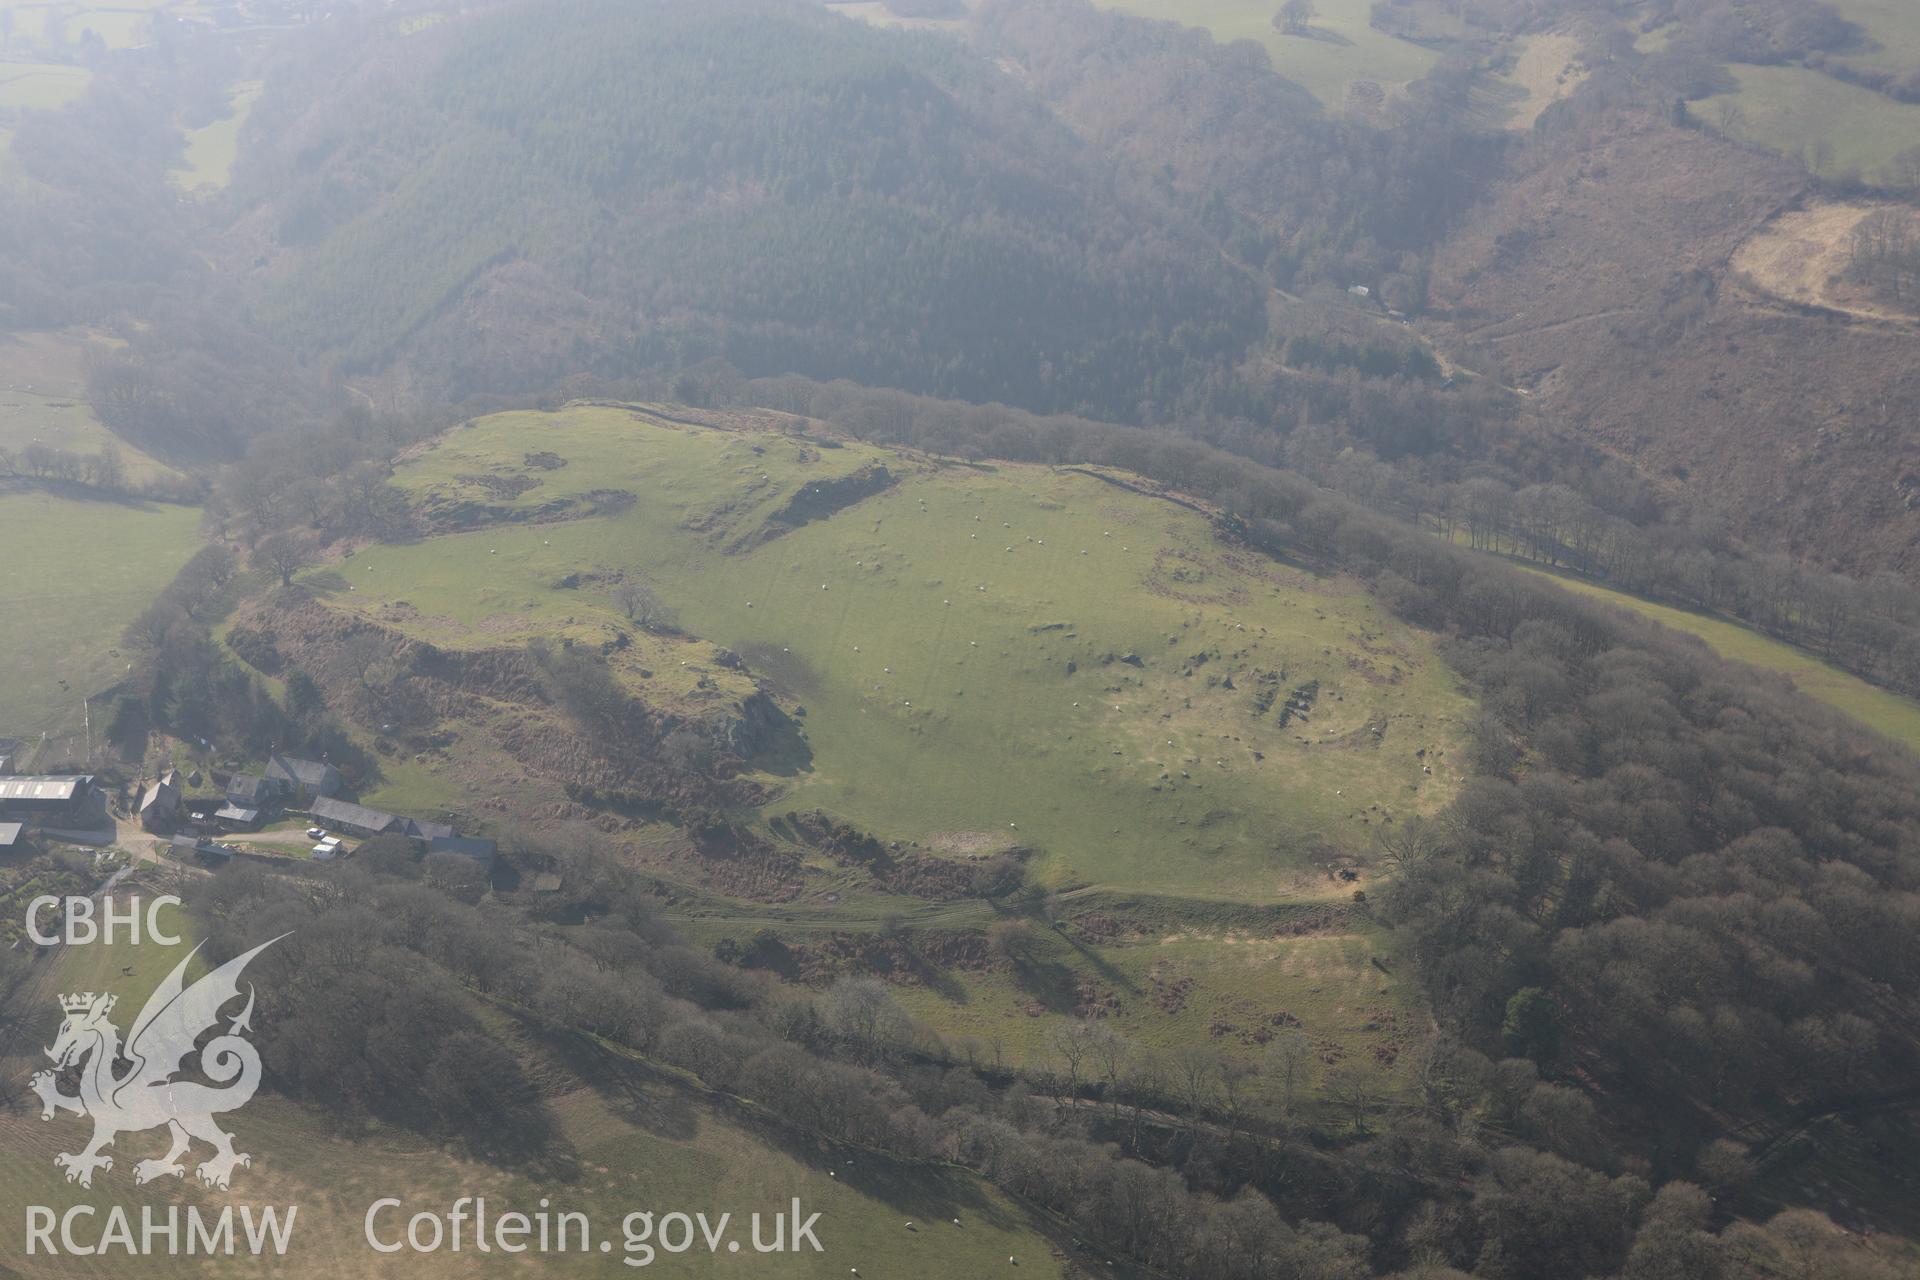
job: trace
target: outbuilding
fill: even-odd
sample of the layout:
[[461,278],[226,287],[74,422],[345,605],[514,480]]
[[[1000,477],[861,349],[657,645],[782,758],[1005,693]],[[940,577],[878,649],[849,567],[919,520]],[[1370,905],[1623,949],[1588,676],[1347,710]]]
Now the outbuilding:
[[317,825],[364,838],[390,833],[406,834],[404,821],[397,816],[329,797],[323,797],[312,802],[309,812]]
[[0,777],[0,818],[20,818],[33,817],[45,819],[77,814],[85,808],[93,793],[94,779],[92,775],[18,775]]

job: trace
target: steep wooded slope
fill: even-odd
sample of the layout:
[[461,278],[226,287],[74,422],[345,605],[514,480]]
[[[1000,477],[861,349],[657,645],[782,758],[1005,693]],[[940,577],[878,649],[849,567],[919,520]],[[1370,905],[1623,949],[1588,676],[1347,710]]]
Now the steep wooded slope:
[[[314,67],[263,99],[241,178],[258,232],[275,240],[262,316],[295,345],[364,372],[406,362],[452,392],[536,387],[582,369],[612,374],[721,356],[749,373],[792,370],[1040,407],[1092,406],[1125,417],[1201,366],[1232,356],[1264,328],[1256,294],[1163,198],[1120,187],[1009,77],[950,41],[883,31],[778,0],[512,7],[409,37],[315,54]],[[320,69],[369,61],[354,92],[333,94]]]

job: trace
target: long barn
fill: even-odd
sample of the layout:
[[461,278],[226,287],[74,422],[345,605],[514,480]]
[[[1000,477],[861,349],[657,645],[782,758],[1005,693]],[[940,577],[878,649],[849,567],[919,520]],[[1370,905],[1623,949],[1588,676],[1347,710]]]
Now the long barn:
[[0,776],[0,818],[56,817],[84,810],[93,790],[93,775],[33,775],[29,776]]

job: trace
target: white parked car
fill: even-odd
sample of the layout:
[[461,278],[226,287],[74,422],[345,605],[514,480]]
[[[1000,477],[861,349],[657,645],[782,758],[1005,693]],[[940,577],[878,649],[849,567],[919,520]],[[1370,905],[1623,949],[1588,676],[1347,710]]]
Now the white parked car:
[[327,836],[325,829],[318,827],[308,827],[305,834],[311,839],[320,840]]

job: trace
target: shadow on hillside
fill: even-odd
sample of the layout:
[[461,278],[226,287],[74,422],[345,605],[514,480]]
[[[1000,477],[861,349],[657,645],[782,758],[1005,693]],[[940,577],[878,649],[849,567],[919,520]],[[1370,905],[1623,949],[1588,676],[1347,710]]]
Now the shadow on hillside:
[[1014,960],[1014,975],[1016,986],[1029,995],[1051,1013],[1072,1016],[1079,1010],[1080,998],[1077,978],[1072,967],[1057,961],[1043,961],[1026,957]]
[[544,1105],[534,1101],[525,1105],[491,1110],[460,1134],[469,1155],[537,1181],[571,1182],[580,1178],[583,1168],[577,1152],[560,1133],[552,1115]]
[[1136,996],[1140,994],[1140,988],[1132,979],[1089,949],[1065,929],[1056,930],[1056,935],[1076,952],[1085,964],[1107,981],[1128,994]]
[[782,713],[772,720],[752,758],[755,767],[780,777],[791,777],[812,772],[812,750],[799,723],[792,716]]
[[805,1135],[757,1117],[751,1129],[767,1146],[812,1169],[830,1171],[835,1181],[902,1216],[900,1232],[936,1237],[939,1232],[965,1232],[970,1224],[1008,1231],[1029,1229],[1027,1222],[987,1196],[977,1178],[954,1169],[930,1167]]
[[697,1110],[683,1088],[662,1079],[656,1070],[625,1058],[575,1031],[564,1031],[553,1035],[548,1043],[565,1068],[593,1088],[623,1120],[652,1135],[676,1141],[687,1141],[697,1136],[700,1127]]

